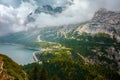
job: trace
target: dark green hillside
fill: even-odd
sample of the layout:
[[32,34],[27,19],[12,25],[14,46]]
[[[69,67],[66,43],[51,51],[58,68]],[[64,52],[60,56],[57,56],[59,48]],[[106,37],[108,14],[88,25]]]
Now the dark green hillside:
[[[3,77],[5,75],[9,75],[14,77],[15,80],[24,80],[26,76],[25,77],[25,73],[20,66],[11,59],[8,57],[4,55],[0,54],[1,59],[2,57],[3,65]],[[7,74],[4,74],[5,73]]]
[[[43,64],[42,65],[38,64],[35,63],[23,66],[23,68],[29,75],[29,80],[35,80],[33,79],[40,80],[44,80],[42,79],[49,80],[119,80],[120,78],[120,76],[115,71],[111,70],[107,67],[102,66],[98,64],[90,65],[92,64],[80,64],[76,62],[69,60],[65,61],[67,60],[59,60],[55,59],[57,60],[53,60],[49,62],[43,62]],[[43,79],[40,78],[43,77]]]

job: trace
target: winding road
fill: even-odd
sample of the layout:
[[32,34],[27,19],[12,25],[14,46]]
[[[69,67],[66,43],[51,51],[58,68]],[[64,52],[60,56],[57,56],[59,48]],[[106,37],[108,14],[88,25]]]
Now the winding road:
[[35,62],[39,62],[37,63],[42,64],[42,60],[41,62],[40,59],[39,60],[38,55],[42,54],[42,52],[38,51],[37,51],[33,53],[33,60],[34,58]]

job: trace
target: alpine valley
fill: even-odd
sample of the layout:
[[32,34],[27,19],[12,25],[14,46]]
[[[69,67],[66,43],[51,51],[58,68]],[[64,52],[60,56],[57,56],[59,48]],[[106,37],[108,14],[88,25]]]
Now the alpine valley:
[[[60,26],[52,26],[41,28],[37,27],[31,28],[27,30],[9,34],[4,36],[0,36],[0,43],[5,44],[5,43],[14,44],[19,44],[24,46],[28,48],[36,50],[36,51],[33,56],[35,60],[35,62],[24,65],[19,65],[4,55],[0,55],[0,79],[4,80],[118,80],[120,79],[120,12],[115,11],[111,11],[104,9],[99,9],[94,15],[92,19],[88,21],[75,24],[72,24]],[[61,13],[64,8],[60,7],[53,8],[48,5],[47,6],[39,7],[34,11],[29,14],[27,18],[26,23],[31,21],[34,22],[34,16],[41,13],[41,12],[45,12],[46,14],[50,14],[52,15]],[[3,75],[7,76],[7,78],[5,79]],[[15,67],[19,67],[16,70]]]

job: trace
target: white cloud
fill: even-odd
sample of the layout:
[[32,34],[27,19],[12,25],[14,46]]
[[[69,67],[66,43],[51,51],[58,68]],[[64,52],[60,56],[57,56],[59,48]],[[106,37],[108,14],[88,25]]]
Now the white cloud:
[[36,7],[32,4],[25,2],[27,3],[23,3],[19,6],[21,7],[15,8],[11,6],[9,6],[9,7],[4,5],[0,5],[0,34],[2,35],[3,34],[7,34],[7,33],[19,31],[24,30],[25,26],[24,23],[25,25],[25,21],[28,14],[30,14],[30,12],[32,12]]
[[22,0],[0,0],[0,4],[3,4],[7,6],[18,7],[20,4]]
[[[88,20],[92,17],[95,11],[102,7],[112,10],[120,10],[120,4],[119,6],[120,0],[52,0],[37,0],[39,2],[35,2],[36,0],[29,0],[29,2],[23,2],[19,1],[19,3],[17,1],[16,3],[12,1],[16,1],[18,0],[11,0],[7,2],[4,1],[6,0],[1,0],[0,3],[0,34],[4,34],[8,33],[13,32],[24,30],[27,28],[34,27],[38,26],[37,27],[54,26],[58,26],[67,24],[71,24],[80,22]],[[35,15],[34,14],[35,22],[30,22],[26,24],[26,19],[28,15],[29,14],[34,11],[38,4],[49,4],[54,6],[64,6],[66,7],[64,11],[62,13],[54,15],[47,14],[43,13]],[[14,4],[14,5],[18,4],[20,5],[16,7],[11,5],[8,6],[4,5],[5,3],[8,4]],[[71,5],[67,5],[72,2],[73,1],[73,4]],[[68,2],[70,3],[67,3]]]
[[19,22],[20,25],[24,25],[27,17],[30,13],[36,9],[36,5],[35,5],[28,3],[22,3],[19,8],[16,9],[17,13],[16,17],[18,18]]
[[8,33],[12,31],[12,28],[11,30],[13,23],[15,22],[15,18],[14,14],[17,13],[13,11],[15,10],[11,7],[7,7],[3,5],[0,5],[0,33],[2,36],[2,33]]

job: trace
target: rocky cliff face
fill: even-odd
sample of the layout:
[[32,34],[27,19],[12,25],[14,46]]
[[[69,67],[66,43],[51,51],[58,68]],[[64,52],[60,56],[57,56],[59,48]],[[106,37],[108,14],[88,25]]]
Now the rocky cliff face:
[[25,72],[23,72],[22,68],[17,64],[9,58],[7,56],[0,54],[0,80],[27,80],[27,78],[25,74]]
[[[100,10],[96,12],[91,20],[85,24],[77,28],[79,29],[75,30],[78,31],[79,34],[82,34],[84,32],[92,34],[93,36],[100,33],[107,34],[109,34],[111,38],[111,39],[116,40],[117,38],[118,43],[117,41],[116,45],[119,45],[120,39],[120,12],[109,11],[105,9],[100,9]],[[112,43],[107,42],[112,45],[110,47],[109,45],[106,49],[105,47],[105,51],[103,53],[102,50],[97,50],[96,48],[96,53],[98,57],[88,57],[88,58],[91,64],[92,63],[98,63],[109,66],[113,68],[118,70],[119,74],[120,72],[120,48],[113,45],[115,45],[115,44],[111,42]],[[101,45],[103,46],[102,48],[106,45]],[[101,59],[101,60],[98,59],[102,58]],[[108,54],[105,54],[106,53]]]
[[80,34],[82,32],[93,33],[91,34],[100,33],[105,33],[110,34],[113,38],[113,36],[116,37],[120,42],[120,12],[117,12],[109,11],[105,9],[100,9],[100,10],[96,12],[94,16],[90,22],[86,24],[81,28],[79,30]]
[[12,76],[8,74],[6,69],[4,69],[3,65],[4,67],[4,63],[3,58],[4,57],[0,56],[0,80],[14,80],[16,79]]

